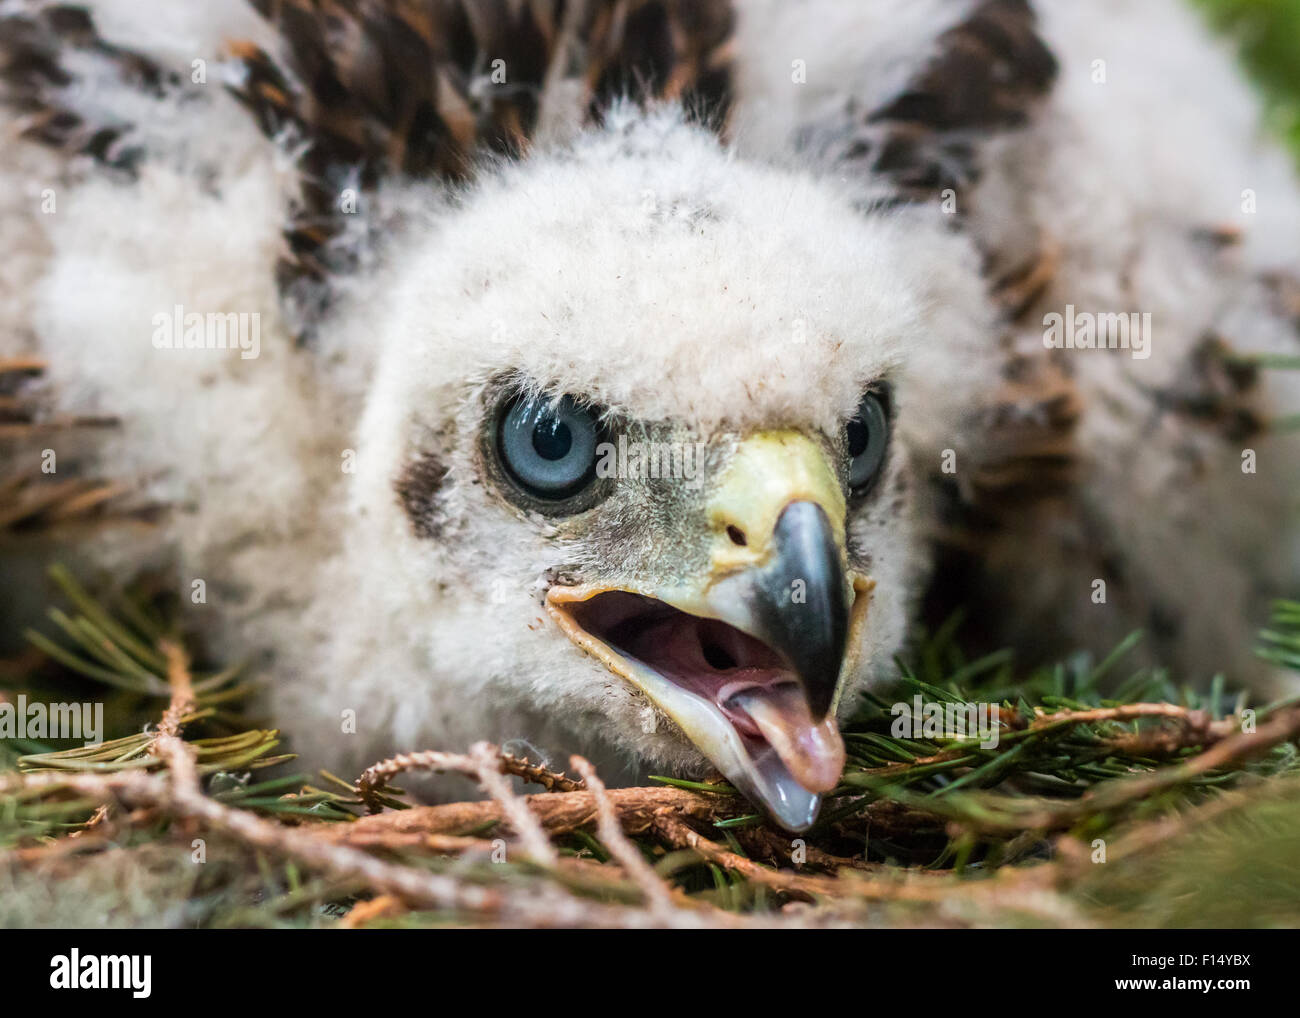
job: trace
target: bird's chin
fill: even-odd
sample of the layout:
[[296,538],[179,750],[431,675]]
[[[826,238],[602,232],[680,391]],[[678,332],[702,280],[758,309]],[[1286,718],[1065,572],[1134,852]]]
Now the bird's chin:
[[[791,832],[806,830],[816,819],[823,794],[836,786],[846,755],[833,710],[817,720],[798,674],[766,643],[723,621],[685,611],[656,598],[624,590],[554,587],[546,602],[550,614],[574,643],[638,688],[681,727],[688,738],[742,792]],[[869,598],[855,598],[854,622],[859,624]]]

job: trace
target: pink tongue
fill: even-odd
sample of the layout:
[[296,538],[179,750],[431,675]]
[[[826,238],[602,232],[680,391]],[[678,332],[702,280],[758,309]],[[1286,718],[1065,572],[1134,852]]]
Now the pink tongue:
[[836,787],[846,762],[844,745],[833,715],[829,714],[819,723],[814,722],[802,690],[792,683],[771,688],[746,690],[737,694],[730,700],[746,712],[778,755],[793,777],[810,792],[826,792]]
[[[648,663],[673,681],[713,701],[745,738],[755,739],[755,728],[770,745],[792,776],[811,793],[828,791],[838,783],[845,761],[845,750],[833,715],[815,723],[798,680],[769,648],[732,627],[713,621],[676,615],[642,628],[627,645],[628,652]],[[705,658],[704,641],[723,648],[737,665],[718,669]]]

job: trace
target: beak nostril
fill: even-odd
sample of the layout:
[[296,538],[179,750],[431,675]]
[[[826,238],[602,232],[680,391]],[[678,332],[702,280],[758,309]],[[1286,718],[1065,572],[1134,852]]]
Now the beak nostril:
[[744,532],[739,528],[734,525],[729,525],[726,530],[728,537],[736,546],[747,546],[747,538]]

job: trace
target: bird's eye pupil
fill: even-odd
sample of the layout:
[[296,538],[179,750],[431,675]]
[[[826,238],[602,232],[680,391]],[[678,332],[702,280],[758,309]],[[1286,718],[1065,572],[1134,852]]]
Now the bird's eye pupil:
[[542,418],[536,425],[533,431],[532,444],[538,455],[549,461],[561,460],[568,454],[572,446],[572,434],[568,425],[558,418]]
[[866,492],[879,473],[884,462],[889,436],[889,420],[882,397],[873,392],[865,395],[860,402],[857,415],[845,425],[845,441],[849,460],[848,469],[849,486],[857,495]]
[[846,428],[846,434],[849,456],[858,457],[865,451],[869,443],[870,434],[866,425],[860,420],[855,418],[849,422]]
[[593,411],[570,396],[554,399],[544,395],[509,397],[497,419],[496,445],[501,464],[511,479],[528,494],[547,501],[557,501],[569,498],[585,488],[593,478],[602,430]]

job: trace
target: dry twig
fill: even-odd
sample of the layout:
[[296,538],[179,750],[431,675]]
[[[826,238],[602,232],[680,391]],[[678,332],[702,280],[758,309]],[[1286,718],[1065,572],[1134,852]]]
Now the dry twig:
[[[465,758],[460,755],[431,750],[397,755],[375,764],[365,770],[356,782],[356,791],[371,813],[377,813],[384,808],[379,796],[394,776],[409,771],[449,771],[474,774],[465,770]],[[541,765],[501,752],[499,756],[500,773],[514,775],[552,791],[566,792],[583,790],[583,783],[549,770]]]
[[645,860],[640,851],[624,834],[617,812],[610,801],[608,792],[589,761],[576,755],[571,758],[571,766],[582,776],[596,803],[598,835],[610,853],[642,891],[652,912],[661,917],[670,916],[674,908],[669,890],[660,877]]
[[480,742],[471,747],[469,758],[482,786],[500,806],[504,815],[518,834],[527,854],[537,863],[554,867],[558,858],[555,850],[542,826],[532,814],[523,800],[514,794],[500,768],[501,754],[495,746],[485,742]]

